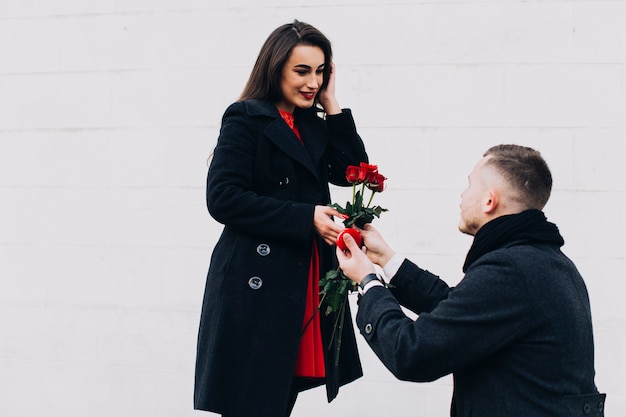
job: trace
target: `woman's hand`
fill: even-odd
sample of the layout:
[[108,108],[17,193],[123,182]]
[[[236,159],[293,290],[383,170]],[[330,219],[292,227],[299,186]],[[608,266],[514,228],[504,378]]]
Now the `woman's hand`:
[[335,96],[336,70],[335,64],[331,62],[331,66],[329,78],[325,90],[320,94],[319,98],[319,102],[322,106],[327,115],[331,115],[340,114],[342,111],[340,106]]
[[334,222],[331,216],[336,216],[343,219],[343,215],[335,209],[331,207],[318,205],[319,206],[315,206],[313,222],[314,227],[317,233],[323,238],[325,242],[331,245],[335,245],[337,236],[345,227]]
[[384,267],[387,263],[395,254],[395,253],[389,246],[383,238],[379,231],[370,224],[366,224],[360,232],[364,242],[365,247],[367,247],[367,257],[374,263],[382,267]]

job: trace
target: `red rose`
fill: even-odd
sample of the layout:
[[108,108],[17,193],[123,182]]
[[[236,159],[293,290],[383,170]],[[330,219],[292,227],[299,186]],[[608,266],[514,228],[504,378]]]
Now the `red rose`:
[[[357,166],[347,166],[346,171],[346,181],[352,185],[352,199],[343,207],[337,203],[329,204],[343,216],[345,229],[339,233],[336,239],[337,247],[343,251],[347,250],[343,237],[347,233],[351,235],[359,247],[362,245],[363,239],[357,228],[352,227],[353,225],[361,229],[367,224],[380,216],[386,209],[377,205],[372,207],[372,201],[375,194],[381,192],[385,189],[385,177],[378,172],[378,166],[362,162]],[[326,305],[325,314],[337,313],[341,317],[346,312],[347,296],[348,291],[357,291],[357,285],[346,277],[339,267],[326,272],[325,276],[319,281],[321,298],[319,308],[324,304]],[[338,321],[334,321],[333,336],[338,332],[341,338],[341,328],[337,329]],[[338,360],[340,347],[339,338],[335,352],[335,364]],[[365,198],[366,187],[370,190],[369,200]]]
[[368,177],[378,172],[378,168],[377,165],[373,165],[362,162],[360,164],[359,177],[359,181],[361,182],[365,182]]
[[366,187],[375,192],[380,192],[384,191],[385,187],[385,181],[387,178],[382,175],[378,173],[374,175],[366,181]]
[[353,184],[358,183],[359,180],[360,168],[359,166],[348,166],[346,170],[346,177],[347,181]]

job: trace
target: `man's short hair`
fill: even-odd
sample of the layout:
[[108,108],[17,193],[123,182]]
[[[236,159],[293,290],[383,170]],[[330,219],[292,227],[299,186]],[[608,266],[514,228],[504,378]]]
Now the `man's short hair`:
[[495,168],[516,192],[512,197],[527,208],[543,209],[550,196],[552,185],[552,176],[549,167],[539,152],[532,148],[510,144],[504,144],[491,147],[482,156],[488,157],[486,164]]

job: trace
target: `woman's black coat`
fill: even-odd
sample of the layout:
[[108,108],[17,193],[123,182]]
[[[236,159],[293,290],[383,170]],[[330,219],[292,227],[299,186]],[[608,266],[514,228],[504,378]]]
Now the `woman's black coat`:
[[[349,110],[322,120],[313,109],[306,110],[296,109],[294,115],[304,146],[280,116],[274,104],[256,100],[233,103],[225,112],[219,137],[208,174],[207,187],[207,203],[210,214],[225,226],[211,258],[202,310],[198,341],[194,408],[225,414],[230,417],[279,416],[284,414],[290,389],[304,316],[305,299],[313,242],[317,240],[322,274],[336,266],[335,251],[316,234],[313,225],[314,206],[330,203],[329,183],[346,186],[345,168],[368,159]],[[339,366],[334,366],[333,356],[326,352],[326,383],[328,401],[334,399],[340,386],[354,380],[362,374],[349,310],[345,318]],[[321,310],[324,345],[329,343],[334,316],[325,317]]]

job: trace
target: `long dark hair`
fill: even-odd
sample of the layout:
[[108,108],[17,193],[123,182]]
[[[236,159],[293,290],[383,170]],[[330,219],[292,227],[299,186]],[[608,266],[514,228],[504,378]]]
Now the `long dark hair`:
[[316,96],[316,100],[325,89],[330,75],[332,56],[331,42],[316,28],[306,23],[294,19],[293,23],[283,25],[274,30],[267,39],[261,49],[247,83],[241,95],[239,100],[252,99],[262,99],[277,102],[283,98],[281,88],[282,70],[294,47],[298,45],[306,45],[319,47],[324,53],[323,83]]

